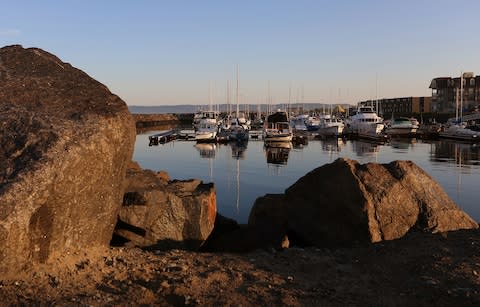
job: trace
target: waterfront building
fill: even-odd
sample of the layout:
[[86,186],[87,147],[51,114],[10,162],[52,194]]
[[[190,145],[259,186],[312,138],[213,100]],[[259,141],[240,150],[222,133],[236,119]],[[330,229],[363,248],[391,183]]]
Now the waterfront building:
[[[431,112],[431,97],[400,97],[396,98],[384,98],[376,100],[372,100],[362,101],[357,104],[360,105],[370,105],[374,107],[377,113],[385,118],[389,118],[393,115],[394,117],[403,116],[409,116],[415,114],[427,113]],[[376,110],[377,104],[378,106],[378,110]]]
[[[432,80],[429,87],[432,89],[432,112],[439,113],[445,113],[454,114],[456,109],[456,99],[457,91],[460,96],[462,77],[439,77]],[[480,103],[480,76],[476,76],[471,72],[465,72],[463,75],[463,112],[470,112],[478,110]]]

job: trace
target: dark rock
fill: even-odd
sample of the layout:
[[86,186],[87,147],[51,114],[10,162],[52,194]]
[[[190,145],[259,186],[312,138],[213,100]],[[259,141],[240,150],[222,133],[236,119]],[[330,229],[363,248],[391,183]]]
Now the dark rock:
[[477,228],[478,224],[457,206],[431,177],[411,161],[397,161],[387,164],[370,163],[362,165],[355,161],[347,159],[339,159],[334,162],[315,169],[300,179],[281,195],[267,195],[256,200],[249,218],[249,225],[260,225],[267,221],[280,227],[284,233],[292,233],[305,243],[319,246],[351,244],[355,242],[375,242],[400,238],[413,229],[433,233],[464,229]]
[[155,249],[163,249],[180,248],[197,250],[209,236],[214,227],[216,211],[216,193],[213,184],[204,184],[201,180],[173,181],[167,181],[168,175],[164,172],[154,172],[150,170],[143,170],[136,168],[127,170],[126,186],[123,205],[119,213],[119,219],[115,230],[116,242],[120,241],[118,237],[125,239],[129,245]]
[[35,262],[47,262],[54,251],[61,254],[69,250],[80,250],[109,243],[123,195],[122,181],[125,176],[126,166],[131,157],[135,140],[134,123],[125,103],[106,87],[83,72],[60,60],[53,55],[37,48],[24,49],[20,46],[8,46],[0,49],[0,171],[0,274],[14,273]]
[[289,247],[289,241],[287,236],[279,226],[266,220],[261,223],[252,226],[246,225],[240,225],[235,221],[217,214],[214,229],[205,244],[203,245],[201,250],[207,252],[248,252],[256,249],[265,248],[269,248],[284,249]]

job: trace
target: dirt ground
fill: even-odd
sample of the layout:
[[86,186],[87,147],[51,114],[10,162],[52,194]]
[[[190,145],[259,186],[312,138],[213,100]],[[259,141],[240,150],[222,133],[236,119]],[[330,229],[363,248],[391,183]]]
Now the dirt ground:
[[413,233],[401,239],[367,246],[329,249],[309,248],[292,248],[281,251],[273,250],[257,250],[246,254],[198,253],[178,250],[162,251],[145,251],[134,248],[105,248],[72,255],[61,255],[51,264],[26,271],[14,280],[0,280],[0,305],[127,305],[250,306],[254,305],[283,306],[361,305],[394,306],[480,306],[480,230],[469,230],[433,235]]

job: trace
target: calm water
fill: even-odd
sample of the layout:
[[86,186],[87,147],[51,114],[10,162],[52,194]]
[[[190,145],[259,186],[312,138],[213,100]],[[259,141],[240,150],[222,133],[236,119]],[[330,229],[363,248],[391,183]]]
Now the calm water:
[[176,141],[157,146],[148,146],[148,135],[154,134],[155,130],[144,134],[138,134],[133,158],[144,168],[155,170],[166,170],[172,179],[183,179],[198,178],[206,182],[214,182],[217,190],[217,210],[223,215],[234,219],[241,223],[247,223],[250,209],[256,198],[267,193],[281,193],[298,179],[315,168],[331,162],[340,157],[346,157],[357,160],[362,163],[373,162],[386,163],[396,160],[411,160],[421,167],[436,180],[456,203],[478,222],[480,218],[480,204],[478,204],[480,193],[480,146],[446,141],[394,140],[387,144],[380,145],[362,141],[312,140],[305,146],[298,148],[265,148],[263,141],[251,140],[244,147],[233,144],[197,144],[191,141]]

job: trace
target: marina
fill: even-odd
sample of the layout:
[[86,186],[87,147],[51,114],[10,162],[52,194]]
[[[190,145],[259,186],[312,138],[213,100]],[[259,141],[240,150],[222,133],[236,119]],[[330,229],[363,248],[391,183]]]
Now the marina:
[[331,162],[340,157],[345,157],[357,160],[361,163],[375,162],[386,163],[396,160],[411,160],[421,167],[437,181],[454,201],[477,221],[480,221],[480,208],[477,204],[479,196],[478,189],[478,178],[480,178],[480,147],[476,144],[443,139],[433,140],[424,140],[412,138],[392,138],[382,142],[359,139],[331,138],[321,139],[310,136],[304,144],[285,142],[275,142],[276,146],[266,146],[262,138],[252,138],[247,142],[230,142],[219,144],[210,143],[204,144],[179,139],[159,146],[148,146],[148,137],[152,132],[138,134],[133,158],[144,168],[158,171],[163,170],[167,171],[172,179],[183,179],[198,178],[206,182],[215,182],[217,194],[217,209],[220,214],[243,223],[247,223],[250,210],[256,198],[268,193],[281,193],[297,180],[315,168]]

